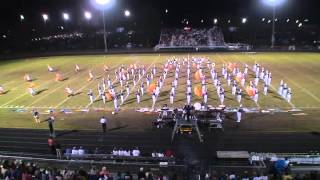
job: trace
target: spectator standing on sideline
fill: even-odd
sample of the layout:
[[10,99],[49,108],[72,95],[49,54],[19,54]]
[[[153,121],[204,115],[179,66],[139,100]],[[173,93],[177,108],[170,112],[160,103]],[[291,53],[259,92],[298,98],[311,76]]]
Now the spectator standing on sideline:
[[55,147],[56,151],[57,159],[62,159],[61,150],[61,145],[58,143],[57,142]]
[[32,112],[34,118],[36,122],[36,123],[40,123],[40,118],[39,114],[40,116],[39,112],[35,109],[33,109]]
[[55,137],[54,127],[54,123],[55,119],[53,115],[51,115],[48,120],[48,124],[50,133],[50,135],[48,136]]
[[51,153],[54,154],[55,154],[56,149],[55,148],[55,144],[54,140],[52,136],[51,135],[48,139],[48,145]]
[[103,116],[100,120],[101,125],[102,127],[103,133],[105,133],[107,129],[107,119]]

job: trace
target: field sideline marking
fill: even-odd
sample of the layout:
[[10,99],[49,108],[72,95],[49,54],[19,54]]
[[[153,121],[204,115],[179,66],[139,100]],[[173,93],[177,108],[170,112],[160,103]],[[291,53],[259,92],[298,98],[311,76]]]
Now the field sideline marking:
[[[302,90],[302,91],[306,93],[310,96],[315,100],[319,102],[320,102],[320,98],[319,98],[309,91],[298,84],[294,81],[287,77],[279,71],[276,70],[274,71],[281,75],[293,84]],[[251,56],[248,57],[252,58]]]

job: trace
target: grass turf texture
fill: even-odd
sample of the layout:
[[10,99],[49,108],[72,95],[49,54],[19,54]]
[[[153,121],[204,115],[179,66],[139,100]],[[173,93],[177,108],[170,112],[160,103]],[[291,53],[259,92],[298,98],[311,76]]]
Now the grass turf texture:
[[[108,65],[110,68],[110,77],[114,80],[114,68],[118,67],[122,64],[126,66],[135,63],[138,65],[144,65],[148,68],[155,64],[158,68],[156,77],[160,76],[162,72],[162,65],[169,57],[186,57],[188,54],[161,54],[160,56],[156,54],[138,55],[109,55],[105,56],[101,55],[91,56],[66,56],[24,59],[6,61],[0,62],[0,85],[3,85],[8,92],[0,97],[1,118],[0,127],[26,127],[43,128],[47,126],[43,125],[31,125],[30,122],[32,118],[30,112],[20,113],[12,112],[12,108],[31,108],[36,107],[40,110],[46,110],[50,107],[55,108],[77,109],[86,107],[91,108],[102,108],[108,110],[112,110],[113,106],[113,102],[108,102],[105,106],[99,98],[94,104],[89,105],[87,93],[90,89],[94,90],[94,94],[97,95],[97,84],[101,82],[101,78],[93,81],[87,81],[88,77],[88,71],[92,70],[97,77],[107,76],[103,71],[103,65]],[[272,72],[272,86],[277,89],[281,78],[292,88],[293,93],[292,104],[299,109],[312,110],[318,111],[320,107],[320,92],[318,88],[320,85],[320,54],[314,53],[259,53],[255,54],[241,53],[209,53],[207,54],[192,54],[189,56],[204,57],[208,57],[211,61],[216,63],[216,68],[221,76],[221,70],[222,64],[230,62],[235,63],[243,70],[243,63],[248,64],[250,68],[256,62]],[[260,81],[259,86],[260,92],[258,104],[255,104],[248,96],[244,96],[242,102],[243,106],[248,107],[275,108],[289,109],[293,107],[277,95],[274,89],[270,89],[272,92],[265,97],[262,93],[262,84]],[[126,99],[125,104],[120,108],[130,110],[145,107],[151,108],[152,103],[151,96],[147,93],[142,97],[140,105],[136,103],[135,91],[131,90],[130,96]],[[171,71],[166,79],[155,107],[160,107],[165,103],[169,104],[169,93],[173,79],[173,71]],[[186,100],[185,95],[186,81],[184,67],[180,75],[178,88],[174,106],[179,107],[183,105]],[[25,89],[29,86],[23,79],[24,73],[30,73],[35,79],[36,89],[42,92],[32,98]],[[66,115],[65,121],[61,121],[57,127],[63,129],[74,127],[73,119],[83,119],[83,112],[71,115]],[[211,79],[207,78],[209,95],[208,105],[218,106],[220,103]],[[222,83],[226,93],[225,106],[236,107],[239,105],[236,101],[235,97],[231,96],[231,87],[226,86],[226,81],[222,78]],[[49,73],[47,70],[47,63],[60,71],[67,80],[60,82],[54,81],[55,73]],[[64,91],[67,86],[71,87],[75,91],[81,93],[73,97],[67,98]],[[107,112],[91,113],[85,115],[88,119],[96,118],[103,114],[110,114]],[[97,126],[91,126],[86,123],[80,123],[77,128],[91,129]],[[79,73],[74,73],[74,67],[77,63],[83,70]],[[201,98],[193,96],[192,102],[200,102]],[[193,87],[201,83],[193,79]],[[116,81],[116,90],[119,90],[119,83]],[[209,77],[209,70],[206,68],[206,75]],[[192,77],[196,68],[192,68]],[[136,90],[141,87],[139,82]],[[253,79],[251,71],[250,79]],[[145,76],[141,79],[145,82]],[[304,131],[309,127],[303,127]],[[311,123],[309,128],[313,129]],[[125,118],[132,118],[129,115]],[[130,85],[132,88],[132,81]]]

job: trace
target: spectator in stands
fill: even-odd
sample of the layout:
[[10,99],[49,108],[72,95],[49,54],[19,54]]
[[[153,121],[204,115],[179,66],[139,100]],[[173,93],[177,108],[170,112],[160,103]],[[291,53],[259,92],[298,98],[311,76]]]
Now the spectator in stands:
[[79,153],[78,149],[75,147],[73,147],[71,154],[72,155],[78,155]]
[[78,154],[80,155],[84,155],[85,153],[85,151],[81,145],[80,148],[78,150]]
[[108,179],[109,175],[109,172],[108,172],[106,167],[104,167],[106,166],[102,167],[100,172],[99,173],[99,177],[104,179]]
[[164,155],[166,156],[164,157],[173,157],[173,151],[172,151],[168,149],[169,150],[166,150]]
[[99,175],[98,170],[94,165],[90,170],[88,174],[88,179],[91,180],[95,180],[99,178],[98,173]]
[[94,153],[95,154],[101,154],[100,150],[98,149],[100,148],[95,148]]
[[143,167],[140,167],[138,174],[137,172],[138,178],[138,180],[145,180],[146,178],[145,172]]
[[132,152],[132,155],[136,157],[139,156],[140,156],[140,151],[137,146]]

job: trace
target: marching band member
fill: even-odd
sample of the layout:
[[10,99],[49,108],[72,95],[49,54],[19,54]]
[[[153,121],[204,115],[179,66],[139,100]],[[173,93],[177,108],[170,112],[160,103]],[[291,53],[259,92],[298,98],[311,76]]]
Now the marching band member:
[[65,91],[67,95],[67,97],[71,96],[75,95],[74,94],[73,90],[69,87],[67,87],[66,86]]
[[0,94],[4,94],[5,92],[5,91],[4,87],[0,85]]
[[268,86],[265,82],[263,90],[265,96],[266,94],[267,96],[268,90]]
[[47,68],[49,72],[54,72],[54,70],[51,66],[47,64]]
[[242,93],[242,91],[239,87],[236,92],[236,96],[238,104],[239,103],[241,103]]
[[89,98],[90,102],[91,105],[94,101],[93,92],[93,90],[92,92],[91,88],[87,94]]
[[139,89],[136,93],[136,95],[137,103],[140,104],[140,100],[141,96],[140,97],[140,92]]
[[174,93],[172,92],[170,92],[170,104],[173,104],[174,102]]
[[80,72],[80,68],[77,63],[75,66],[75,69],[74,69],[76,73]]

